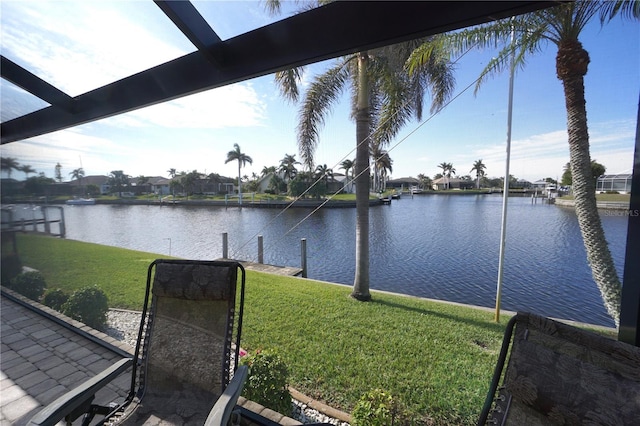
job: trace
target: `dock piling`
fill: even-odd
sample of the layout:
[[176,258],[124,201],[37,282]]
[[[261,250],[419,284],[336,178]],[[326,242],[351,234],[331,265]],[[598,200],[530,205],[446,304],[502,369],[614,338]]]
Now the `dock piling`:
[[307,257],[306,242],[306,238],[302,238],[301,241],[301,262],[302,276],[303,278],[307,278]]
[[262,235],[258,235],[258,263],[263,265],[264,261],[263,240],[263,236]]
[[224,232],[226,233],[222,233],[222,246],[223,244],[222,250],[223,256],[222,254],[223,259],[228,259],[228,233]]

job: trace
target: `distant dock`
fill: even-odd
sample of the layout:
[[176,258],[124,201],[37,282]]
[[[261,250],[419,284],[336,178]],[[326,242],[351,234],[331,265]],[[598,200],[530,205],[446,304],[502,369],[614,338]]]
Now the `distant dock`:
[[[303,272],[302,268],[283,266],[272,265],[252,262],[249,261],[237,260],[240,264],[241,263],[246,270],[268,273],[277,275],[301,277]],[[222,258],[217,260],[229,261],[235,259],[228,259]]]

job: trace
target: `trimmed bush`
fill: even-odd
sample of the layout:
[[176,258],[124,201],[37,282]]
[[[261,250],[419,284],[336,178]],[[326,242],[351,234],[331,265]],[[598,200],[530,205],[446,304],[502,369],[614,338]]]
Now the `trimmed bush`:
[[62,311],[63,304],[68,301],[69,297],[63,290],[59,289],[53,289],[45,292],[42,302],[45,305],[57,311]]
[[106,315],[108,311],[108,300],[106,294],[97,286],[81,288],[74,292],[62,306],[62,312],[66,315],[98,330],[104,330],[106,325]]
[[399,400],[393,397],[391,394],[380,389],[375,389],[364,394],[359,400],[352,413],[352,426],[376,426],[409,425],[410,421],[406,413]]
[[240,361],[241,365],[248,365],[250,369],[248,379],[243,390],[243,395],[248,399],[264,406],[287,416],[291,415],[292,409],[292,401],[288,389],[288,369],[283,359],[275,351],[259,351],[254,354],[243,357]]
[[27,272],[24,272],[16,276],[10,283],[10,288],[30,299],[37,301],[41,298],[46,288],[46,283],[43,275],[37,271],[31,271]]

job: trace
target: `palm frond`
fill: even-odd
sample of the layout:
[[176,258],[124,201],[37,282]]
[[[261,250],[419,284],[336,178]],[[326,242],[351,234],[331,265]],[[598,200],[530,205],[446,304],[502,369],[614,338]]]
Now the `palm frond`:
[[274,16],[280,13],[281,9],[281,4],[280,0],[264,0],[264,6],[266,10],[270,15]]
[[275,75],[275,81],[280,90],[280,92],[284,98],[291,102],[297,102],[299,98],[299,90],[298,86],[302,78],[304,71],[304,67],[297,67],[277,72]]
[[349,76],[348,68],[344,62],[339,62],[323,74],[316,76],[307,91],[299,112],[299,122],[297,130],[298,140],[298,147],[304,164],[312,171],[315,150],[318,142],[320,129],[324,125],[326,117],[330,111],[332,106],[342,93]]
[[619,14],[626,19],[640,19],[640,2],[636,0],[618,0],[614,1],[603,1],[600,10],[600,21],[602,25],[614,18]]

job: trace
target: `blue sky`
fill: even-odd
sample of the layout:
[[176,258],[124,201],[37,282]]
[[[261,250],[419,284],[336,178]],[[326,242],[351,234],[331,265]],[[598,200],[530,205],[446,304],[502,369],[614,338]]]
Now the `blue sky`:
[[[104,174],[119,169],[132,176],[166,176],[169,168],[236,176],[237,164],[223,164],[235,142],[255,160],[243,170],[243,174],[259,173],[264,166],[277,165],[286,154],[298,154],[295,133],[297,107],[281,98],[270,75],[76,127],[2,146],[0,152],[53,178],[55,163],[62,163],[63,177],[82,165],[87,175]],[[1,53],[71,95],[77,95],[196,50],[151,1],[1,1]],[[472,89],[466,90],[495,51],[471,52],[458,63],[456,94],[460,95],[442,112],[421,122],[411,122],[388,147],[393,163],[392,178],[438,173],[438,163],[451,162],[460,174],[468,174],[474,160],[483,159],[489,176],[504,175],[507,114],[508,77],[506,73],[487,82],[475,97]],[[608,173],[631,172],[640,84],[640,24],[617,19],[602,29],[596,19],[580,37],[592,60],[585,81],[592,157],[605,165]],[[566,115],[561,84],[555,75],[555,46],[549,44],[515,75],[511,175],[533,181],[545,177],[559,177],[569,157],[566,130]],[[193,1],[197,8],[223,40],[274,21],[256,1]],[[335,106],[321,135],[315,162],[339,170],[340,161],[355,157],[355,125],[349,118],[349,101],[346,95],[342,103]],[[1,85],[2,120],[47,106],[4,80]],[[305,82],[327,67],[327,62],[307,67]],[[288,3],[285,15],[293,10],[295,5]],[[23,178],[21,173],[14,172],[13,177]]]

